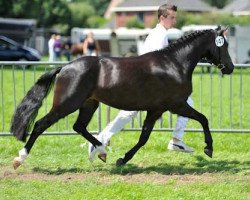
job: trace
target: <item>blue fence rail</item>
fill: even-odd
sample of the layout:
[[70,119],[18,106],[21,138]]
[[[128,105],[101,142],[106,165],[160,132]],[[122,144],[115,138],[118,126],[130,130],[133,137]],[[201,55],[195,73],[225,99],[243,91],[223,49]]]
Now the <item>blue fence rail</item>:
[[[192,96],[196,109],[206,115],[209,120],[210,128],[212,132],[227,132],[250,133],[250,64],[236,64],[234,74],[227,76],[221,76],[218,70],[209,64],[205,63],[199,63],[193,75],[193,92]],[[6,136],[10,135],[9,130],[12,115],[16,107],[28,90],[35,82],[41,74],[59,65],[64,65],[68,62],[0,62],[0,124],[0,136]],[[88,128],[91,133],[99,133],[116,115],[118,110],[107,106],[101,103]],[[56,135],[71,134],[75,134],[72,127],[78,113],[74,113],[59,122],[45,132],[45,134]],[[175,124],[176,116],[166,111],[158,121],[153,131],[172,131]],[[140,131],[145,117],[145,112],[140,112],[131,123],[125,126],[124,131]],[[42,107],[39,111],[37,119],[46,114],[51,107],[52,93],[45,99]],[[201,125],[191,119],[186,130],[192,132],[202,132]]]

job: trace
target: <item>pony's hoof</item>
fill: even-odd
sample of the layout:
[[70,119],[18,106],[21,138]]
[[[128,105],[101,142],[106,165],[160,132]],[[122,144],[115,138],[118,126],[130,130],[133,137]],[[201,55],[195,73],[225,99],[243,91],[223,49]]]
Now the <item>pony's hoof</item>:
[[116,162],[116,166],[119,167],[126,165],[125,164],[122,158],[119,158]]
[[211,158],[212,158],[213,150],[205,148],[204,151],[205,154]]
[[15,171],[21,164],[21,162],[17,159],[15,158],[13,162],[13,167]]
[[99,154],[98,157],[99,159],[106,163],[107,154]]

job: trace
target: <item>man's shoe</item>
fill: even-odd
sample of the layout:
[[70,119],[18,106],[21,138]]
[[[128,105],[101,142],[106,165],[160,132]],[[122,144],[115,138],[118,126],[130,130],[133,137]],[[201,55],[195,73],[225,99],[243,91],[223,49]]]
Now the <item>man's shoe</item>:
[[195,151],[194,148],[190,147],[187,145],[182,141],[175,142],[172,140],[171,139],[168,145],[168,149],[170,150],[182,152],[190,153]]
[[[98,150],[97,149],[93,144],[89,142],[88,151],[89,159],[92,163],[95,158],[95,156]],[[94,137],[96,137],[99,141],[103,143],[104,142],[100,140],[102,139],[98,137],[100,135],[94,135]]]

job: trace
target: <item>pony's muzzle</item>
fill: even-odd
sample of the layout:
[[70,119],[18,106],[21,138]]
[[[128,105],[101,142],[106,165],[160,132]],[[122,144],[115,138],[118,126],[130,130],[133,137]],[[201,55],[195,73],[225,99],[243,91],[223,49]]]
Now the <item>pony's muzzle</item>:
[[227,67],[225,66],[224,68],[220,69],[223,74],[231,74],[233,72],[234,68],[235,67]]

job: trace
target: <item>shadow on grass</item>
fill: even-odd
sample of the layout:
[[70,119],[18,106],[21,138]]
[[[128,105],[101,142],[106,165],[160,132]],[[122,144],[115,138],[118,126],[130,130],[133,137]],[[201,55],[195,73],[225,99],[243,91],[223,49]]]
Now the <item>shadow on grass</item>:
[[224,160],[218,161],[206,160],[206,159],[200,156],[196,156],[196,163],[193,164],[193,166],[186,166],[185,162],[180,164],[181,165],[171,165],[164,163],[156,165],[158,166],[143,167],[139,167],[135,165],[131,164],[128,164],[123,167],[119,167],[113,168],[112,169],[110,173],[117,174],[124,174],[122,175],[131,174],[148,173],[155,172],[161,174],[167,175],[176,174],[195,174],[214,173],[221,172],[238,173],[242,172],[243,173],[250,170],[250,161],[243,162],[235,161],[222,161]]
[[228,172],[232,174],[237,173],[249,173],[250,169],[250,161],[240,162],[236,160],[232,161],[225,161],[221,160],[219,161],[207,160],[201,156],[196,156],[196,162],[191,166],[186,166],[185,162],[178,165],[174,165],[163,163],[161,163],[155,166],[142,167],[129,163],[122,167],[117,167],[113,164],[110,169],[110,167],[103,167],[101,166],[95,169],[72,168],[68,168],[46,169],[37,167],[32,170],[35,172],[44,173],[50,175],[59,175],[67,173],[75,173],[98,172],[106,172],[110,174],[124,175],[129,174],[148,174],[153,172],[165,175],[180,174],[180,175],[185,174],[200,174],[209,173]]
[[36,167],[32,169],[34,170],[32,171],[45,174],[50,175],[60,175],[68,173],[85,173],[90,171],[79,168],[58,168],[54,169],[44,168]]

